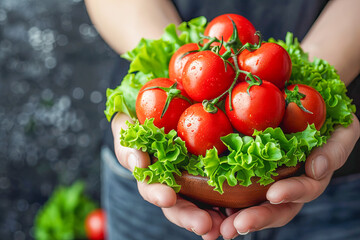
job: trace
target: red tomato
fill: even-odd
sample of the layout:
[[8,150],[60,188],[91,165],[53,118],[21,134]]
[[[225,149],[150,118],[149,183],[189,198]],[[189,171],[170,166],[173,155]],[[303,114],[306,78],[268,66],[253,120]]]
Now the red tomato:
[[88,239],[93,240],[104,240],[106,235],[106,216],[105,212],[101,209],[98,209],[93,211],[86,217],[85,222],[85,229]]
[[[251,52],[247,50],[242,51],[238,58],[239,66],[241,70],[248,71],[264,80],[268,81],[276,85],[281,90],[284,88],[285,84],[289,79],[291,74],[292,67],[292,63],[290,57],[288,53],[284,48],[279,45],[275,43],[263,43],[260,48],[256,50]],[[246,76],[242,74],[241,77],[243,78]]]
[[[172,86],[176,82],[166,78],[156,78],[146,83],[140,90],[137,97],[136,102],[136,113],[140,123],[143,124],[146,119],[154,118],[154,125],[160,128],[164,127],[167,134],[171,129],[176,129],[178,121],[181,115],[191,104],[187,101],[181,98],[177,97],[173,98],[169,105],[167,110],[163,117],[161,117],[166,101],[167,97],[167,93],[163,90],[158,88],[145,90],[146,88],[158,86],[168,88]],[[188,97],[182,90],[181,95]],[[181,90],[179,86],[176,88]]]
[[[209,23],[205,29],[204,34],[206,36],[215,37],[220,40],[223,38],[224,41],[228,41],[231,36],[233,32],[233,26],[231,20],[233,20],[236,26],[241,43],[244,44],[248,42],[252,44],[258,43],[259,37],[255,34],[256,30],[252,23],[249,20],[242,16],[237,14],[225,14],[219,16],[215,18]],[[206,42],[208,41],[203,41]]]
[[261,131],[269,127],[277,127],[281,123],[285,110],[285,101],[282,93],[276,86],[264,80],[260,86],[253,85],[249,90],[249,94],[248,95],[247,90],[249,83],[245,82],[241,82],[235,86],[232,92],[232,104],[233,110],[230,112],[229,101],[229,97],[228,95],[225,104],[226,113],[229,118],[231,123],[236,130],[243,134],[250,136],[252,135],[255,129]]
[[185,143],[187,148],[190,153],[197,155],[205,155],[207,149],[211,149],[215,146],[219,154],[226,150],[226,146],[221,141],[220,137],[225,136],[233,132],[232,127],[228,119],[223,111],[219,109],[216,113],[210,113],[205,111],[201,103],[197,103],[189,107],[180,117],[177,129],[178,135]]
[[233,68],[228,64],[226,64],[226,69],[224,62],[221,57],[213,52],[209,51],[201,51],[190,56],[187,62],[184,67],[182,78],[184,88],[186,92],[190,97],[192,99],[198,102],[200,102],[206,99],[209,100],[213,99],[219,96],[227,90],[231,85],[235,77],[235,73]]
[[[306,95],[300,101],[305,109],[312,113],[308,113],[301,109],[296,103],[292,102],[289,103],[286,108],[284,117],[282,122],[281,127],[285,133],[293,133],[302,131],[306,129],[309,124],[315,124],[316,129],[319,131],[326,119],[326,105],[320,93],[313,88],[309,86],[301,84],[297,84],[288,86],[287,89],[291,91],[295,89],[293,88],[297,85],[299,89],[299,93]],[[285,98],[286,96],[285,92],[284,94]]]
[[173,55],[170,60],[169,67],[169,78],[176,81],[180,83],[182,83],[182,74],[185,64],[189,58],[193,53],[190,53],[184,56],[183,55],[188,52],[196,50],[199,50],[198,44],[194,43],[189,43],[180,47]]

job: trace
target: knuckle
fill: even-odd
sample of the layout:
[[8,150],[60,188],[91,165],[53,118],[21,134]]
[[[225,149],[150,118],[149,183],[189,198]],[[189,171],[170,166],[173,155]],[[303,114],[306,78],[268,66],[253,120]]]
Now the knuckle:
[[317,181],[307,177],[301,177],[297,178],[293,178],[295,179],[293,180],[297,182],[297,189],[302,192],[301,202],[309,202],[313,200],[319,196],[323,191],[323,188],[319,181]]
[[349,154],[344,145],[343,144],[343,143],[329,139],[329,141],[328,141],[331,145],[331,154],[326,154],[328,155],[328,159],[330,159],[330,163],[329,163],[332,170],[336,170],[343,166]]
[[116,157],[118,160],[119,161],[120,161],[122,153],[121,148],[118,144],[114,144],[114,149]]
[[285,213],[283,218],[279,222],[277,227],[281,227],[285,225],[292,220],[295,216],[297,212],[296,209],[296,204],[290,203],[286,204],[284,204],[284,211]]
[[127,165],[127,161],[131,153],[133,153],[132,149],[118,145],[119,146],[115,146],[115,152],[117,159],[121,165],[125,166]]
[[359,121],[355,115],[353,119],[354,127],[354,131],[356,135],[356,139],[359,139],[360,137],[360,125]]
[[311,179],[312,180],[308,179],[307,180],[309,183],[309,190],[311,197],[308,201],[311,201],[315,199],[319,196],[320,196],[323,191],[324,191],[324,187],[321,185],[319,181],[315,181]]
[[309,194],[309,192],[313,192],[312,193],[316,190],[316,186],[315,186],[313,181],[312,180],[312,179],[305,177],[297,177],[293,178],[293,180],[296,184],[294,190],[296,189],[296,191],[301,193],[303,196]]

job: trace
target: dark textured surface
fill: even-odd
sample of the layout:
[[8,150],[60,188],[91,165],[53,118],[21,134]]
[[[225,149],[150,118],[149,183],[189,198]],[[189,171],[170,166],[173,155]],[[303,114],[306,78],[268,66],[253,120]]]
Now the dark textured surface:
[[0,208],[0,238],[20,240],[32,238],[33,219],[38,209],[47,199],[58,184],[69,184],[78,179],[86,180],[88,193],[94,200],[99,201],[100,186],[99,169],[100,164],[99,151],[102,129],[109,126],[103,115],[105,96],[105,91],[116,54],[102,41],[89,20],[83,1],[75,0],[48,1],[28,0],[0,0],[0,7]]

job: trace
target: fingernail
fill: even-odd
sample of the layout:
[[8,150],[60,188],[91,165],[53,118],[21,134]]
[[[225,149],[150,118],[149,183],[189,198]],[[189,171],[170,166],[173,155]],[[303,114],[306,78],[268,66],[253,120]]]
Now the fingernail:
[[239,235],[246,235],[251,231],[249,230],[245,232],[243,232],[237,231]]
[[194,228],[191,228],[191,231],[195,233],[195,234],[200,236],[201,235],[197,233]]
[[328,163],[327,158],[322,155],[320,155],[316,157],[315,160],[312,161],[312,172],[314,176],[315,179],[321,179],[326,173],[328,169]]
[[270,201],[270,204],[277,205],[282,203],[286,200],[284,199],[278,202],[274,202]]
[[137,158],[135,154],[131,153],[128,157],[128,166],[129,166],[131,171],[135,171],[134,170],[137,165],[138,158]]

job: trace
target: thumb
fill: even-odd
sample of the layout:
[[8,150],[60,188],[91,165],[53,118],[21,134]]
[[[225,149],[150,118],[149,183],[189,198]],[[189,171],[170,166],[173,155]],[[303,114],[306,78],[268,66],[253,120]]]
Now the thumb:
[[120,164],[131,171],[133,171],[135,167],[144,168],[150,165],[150,158],[148,153],[136,149],[120,146],[120,129],[127,129],[126,121],[133,123],[130,117],[122,113],[118,113],[114,118],[111,125],[112,127],[112,131],[114,139],[114,147],[116,156]]
[[342,127],[337,128],[329,139],[326,144],[321,147],[314,150],[310,155],[307,161],[305,166],[306,174],[310,177],[314,179],[319,180],[332,173],[336,170],[343,166],[353,149],[358,139],[359,139],[360,131],[359,121],[355,115],[353,115],[353,121],[351,125],[346,128]]

